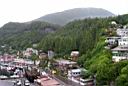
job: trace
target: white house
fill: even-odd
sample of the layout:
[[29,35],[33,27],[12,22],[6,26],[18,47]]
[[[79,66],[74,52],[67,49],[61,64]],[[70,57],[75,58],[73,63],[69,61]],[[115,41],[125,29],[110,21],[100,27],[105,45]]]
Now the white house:
[[113,25],[117,25],[116,21],[112,21],[111,24]]
[[82,71],[88,71],[82,68],[78,68],[80,69],[72,69],[68,71],[68,79],[72,81],[81,85],[82,86],[95,86],[95,83],[93,79],[82,79],[80,75],[82,74]]
[[49,50],[48,53],[48,58],[51,59],[54,57],[55,53],[51,50]]
[[119,37],[107,37],[105,41],[105,42],[111,44],[109,45],[117,44],[119,39],[121,38]]
[[68,75],[69,79],[71,77],[77,77],[81,75],[82,71],[87,71],[85,69],[81,68],[77,69],[74,69],[68,70]]
[[128,46],[128,37],[121,37],[121,39],[118,39],[118,45],[121,46]]
[[72,58],[74,56],[79,56],[79,51],[72,51],[71,54]]
[[85,86],[96,86],[94,80],[92,79],[84,79],[80,78],[80,85]]
[[113,53],[112,60],[115,62],[119,62],[121,60],[127,60],[128,58],[128,46],[119,46],[113,49],[112,50],[112,55]]
[[122,28],[124,29],[118,28],[120,29],[117,29],[116,33],[117,31],[117,35],[122,36],[120,37],[128,36],[128,28]]
[[24,51],[23,52],[23,56],[26,57],[30,57],[33,53],[37,55],[38,55],[38,50],[32,48],[28,48]]
[[72,50],[71,55],[73,61],[77,61],[77,60],[79,56],[79,51],[73,51]]

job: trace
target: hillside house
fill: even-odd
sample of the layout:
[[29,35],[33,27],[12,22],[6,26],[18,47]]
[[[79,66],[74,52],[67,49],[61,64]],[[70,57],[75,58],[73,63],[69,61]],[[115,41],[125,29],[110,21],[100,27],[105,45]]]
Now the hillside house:
[[113,53],[112,60],[115,62],[119,62],[121,60],[127,60],[128,58],[128,46],[119,46],[113,49],[112,50],[112,55]]
[[123,36],[128,36],[128,28],[122,28],[124,29],[118,28],[120,29],[116,29],[118,30],[116,31],[118,36],[125,37]]
[[79,56],[79,51],[72,51],[71,54],[71,60],[73,61],[77,61],[77,60]]
[[68,79],[74,82],[79,84],[81,86],[95,86],[95,78],[91,77],[93,78],[88,78],[84,79],[81,77],[82,73],[82,71],[85,71],[86,73],[87,70],[83,68],[80,68],[76,69],[72,69],[68,70]]
[[64,74],[67,74],[69,69],[73,69],[71,68],[76,67],[79,66],[76,64],[78,63],[73,61],[61,59],[57,59],[56,61],[55,59],[54,66],[56,68]]
[[44,53],[40,53],[39,55],[39,59],[44,59],[48,58],[48,54]]
[[22,66],[29,65],[34,65],[34,61],[23,59],[14,59],[13,63],[16,65],[18,65],[22,67]]
[[86,70],[82,68],[77,68],[79,69],[72,69],[68,70],[68,77],[79,77],[82,73],[82,71],[86,71]]
[[128,37],[120,37],[122,38],[118,40],[118,45],[121,46],[128,46]]
[[71,61],[70,60],[58,59],[59,60],[55,60],[55,61],[60,68],[64,69],[68,69],[68,67],[72,67],[77,65],[77,62]]
[[112,21],[111,24],[113,25],[117,25],[116,21]]
[[9,62],[14,61],[14,60],[16,57],[16,55],[13,55],[5,54],[0,56],[0,61],[3,62]]
[[120,37],[107,37],[105,41],[107,43],[110,45],[118,44],[118,39],[119,41]]
[[34,54],[38,55],[38,51],[32,48],[28,48],[24,51],[23,52],[23,56],[25,57],[29,57],[33,54]]
[[51,59],[55,56],[55,55],[54,51],[50,50],[48,52],[48,58]]

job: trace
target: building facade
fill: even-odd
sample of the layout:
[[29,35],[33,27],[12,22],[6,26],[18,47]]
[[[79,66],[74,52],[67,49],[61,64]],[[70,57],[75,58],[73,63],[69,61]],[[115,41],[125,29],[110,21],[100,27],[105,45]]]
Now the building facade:
[[127,28],[123,28],[121,29],[120,27],[118,30],[117,28],[117,32],[116,30],[118,36],[125,37],[123,36],[128,36],[128,29]]
[[128,60],[128,46],[119,46],[113,49],[112,50],[112,55],[113,53],[112,60],[112,61],[117,62],[121,61],[122,60]]
[[128,46],[128,37],[120,37],[122,38],[118,40],[118,46]]

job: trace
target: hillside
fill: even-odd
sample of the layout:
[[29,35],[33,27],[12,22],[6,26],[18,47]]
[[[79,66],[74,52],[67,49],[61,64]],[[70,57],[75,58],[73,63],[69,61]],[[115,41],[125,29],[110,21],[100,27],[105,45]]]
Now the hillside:
[[104,48],[106,35],[103,33],[105,32],[107,28],[111,27],[110,24],[111,21],[115,21],[119,24],[125,25],[128,24],[128,15],[121,15],[121,16],[105,18],[97,18],[89,19],[91,18],[80,20],[76,20],[69,23],[61,27],[51,24],[44,22],[39,22],[39,21],[28,23],[12,23],[12,22],[5,25],[0,29],[0,45],[5,45],[5,44],[12,47],[12,49],[21,50],[32,46],[32,44],[38,44],[37,50],[38,49],[42,49],[40,50],[46,51],[50,49],[54,50],[56,54],[56,58],[61,58],[70,59],[70,54],[72,50],[77,50],[80,52],[80,56],[78,60],[79,67],[80,66],[85,68],[90,71],[90,75],[96,75],[97,86],[110,85],[112,82],[116,84],[115,86],[128,86],[128,79],[127,81],[128,75],[128,61],[123,61],[115,63],[112,62],[112,55],[110,51],[105,49]]
[[121,16],[113,17],[101,19],[96,18],[94,19],[89,19],[79,20],[71,22],[64,26],[61,30],[54,33],[55,34],[50,34],[43,38],[39,44],[39,49],[46,51],[49,49],[53,49],[56,53],[56,58],[61,58],[70,59],[70,54],[72,50],[77,50],[80,52],[80,56],[78,60],[79,67],[80,66],[86,68],[89,72],[86,74],[85,72],[85,77],[89,76],[88,75],[88,74],[92,76],[96,75],[96,78],[97,86],[128,86],[128,79],[127,81],[128,75],[128,61],[122,61],[115,63],[112,62],[112,54],[110,50],[104,48],[105,44],[105,40],[107,36],[107,34],[105,34],[107,28],[111,27],[110,21],[115,21],[119,24],[125,25],[128,24],[128,15],[123,15]]
[[58,28],[59,30],[59,26],[51,24],[45,22],[35,21],[36,22],[26,23],[22,23],[10,22],[6,24],[1,28],[0,29],[0,45],[4,45],[6,44],[12,46],[12,47],[17,49],[19,48],[23,49],[22,48],[28,47],[33,45],[31,44],[37,43],[45,36],[50,33],[54,33]]
[[87,18],[91,17],[89,18],[102,17],[114,16],[114,14],[106,10],[99,8],[74,8],[76,9],[65,10],[67,11],[59,12],[55,13],[46,15],[35,20],[36,21],[44,21],[55,24],[64,25],[69,22],[75,20]]
[[127,20],[128,15],[123,15],[121,16],[105,18],[97,18],[91,19],[77,20],[69,23],[64,26],[63,29],[62,29],[58,31],[53,34],[51,34],[47,35],[44,39],[43,38],[39,44],[39,48],[40,48],[47,51],[47,50],[52,48],[54,51],[58,53],[63,55],[69,53],[70,53],[71,50],[75,50],[75,49],[79,50],[81,54],[87,53],[87,51],[93,49],[95,45],[99,40],[102,29],[103,30],[111,26],[109,26],[109,25],[111,21],[115,21],[120,24],[124,24],[123,25],[127,24],[128,20],[128,18]]

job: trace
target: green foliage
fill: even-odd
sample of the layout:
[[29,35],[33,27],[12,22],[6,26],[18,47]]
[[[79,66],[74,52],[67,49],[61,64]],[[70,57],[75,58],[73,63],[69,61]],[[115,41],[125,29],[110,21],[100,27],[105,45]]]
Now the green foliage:
[[49,60],[47,59],[41,59],[40,62],[39,66],[43,68],[44,69],[48,66]]
[[128,75],[126,74],[121,74],[116,80],[116,86],[128,86],[128,79],[127,81]]
[[1,28],[0,31],[0,36],[3,38],[0,38],[0,45],[5,45],[5,44],[12,47],[12,49],[21,50],[26,49],[28,47],[32,47],[33,44],[37,43],[45,36],[50,33],[56,32],[55,31],[59,28],[60,28],[59,26],[51,24],[45,22],[41,22],[35,21],[37,22],[25,23],[11,23],[13,22],[8,23]]
[[[117,85],[118,86],[127,86],[127,80],[128,76],[127,69],[128,62],[126,61],[122,61],[118,63],[114,63],[112,62],[112,58],[111,51],[109,50],[104,49],[106,34],[104,34],[104,32],[109,26],[111,21],[115,21],[119,24],[120,23],[124,25],[128,23],[128,15],[124,15],[120,16],[107,18],[99,18],[91,19],[77,20],[69,23],[57,31],[56,30],[60,27],[46,23],[38,22],[33,22],[29,24],[17,24],[17,23],[6,25],[2,28],[0,30],[0,36],[4,36],[0,39],[0,44],[2,45],[7,44],[8,46],[12,46],[12,49],[22,50],[28,47],[32,47],[32,44],[38,44],[37,48],[46,51],[50,49],[54,50],[56,54],[56,57],[60,58],[66,55],[65,59],[66,57],[68,60],[70,54],[72,50],[78,50],[80,53],[80,57],[78,60],[78,64],[82,67],[84,67],[89,70],[92,74],[96,74],[97,82],[97,84],[102,85],[106,84],[109,85],[113,80]],[[45,67],[47,66],[48,62],[48,60],[42,60],[40,66]],[[36,56],[32,56],[31,60],[37,60]],[[8,51],[8,48],[3,51]],[[113,36],[116,33],[112,33]],[[89,75],[91,74],[87,74],[87,76]]]
[[39,58],[36,54],[32,54],[32,56],[28,59],[32,59],[30,60],[34,61],[34,64],[35,64],[35,61],[39,59]]
[[103,19],[99,19],[95,18],[97,19],[90,19],[80,20],[73,22],[70,23],[63,27],[64,28],[60,30],[53,34],[51,34],[46,37],[40,42],[38,47],[43,50],[46,51],[49,49],[53,49],[56,53],[62,56],[66,54],[71,54],[69,53],[73,50],[79,50],[81,55],[87,53],[87,51],[92,50],[97,42],[98,42],[101,30],[102,30],[102,27],[107,26],[107,23],[103,24],[102,25]]
[[90,71],[82,71],[81,76],[83,79],[91,78],[89,77],[93,75]]
[[117,86],[127,86],[127,76],[128,72],[127,70],[128,66],[126,65],[128,65],[128,61],[123,61],[115,63],[112,62],[112,58],[111,58],[112,56],[111,51],[105,49],[104,46],[104,42],[103,44],[104,38],[104,36],[102,39],[102,36],[100,40],[97,44],[96,48],[93,49],[91,53],[91,58],[86,60],[85,59],[84,67],[88,69],[94,74],[96,74],[96,78],[98,86],[99,85],[108,85],[112,84],[113,81],[116,85]]
[[[127,64],[124,64],[121,69],[120,73],[116,80],[116,86],[128,86],[128,79],[127,81],[128,75],[128,61]],[[127,66],[124,66],[125,65]]]
[[115,21],[119,24],[125,25],[128,24],[128,14],[124,14],[126,15],[120,15],[117,17],[113,18],[114,22]]

